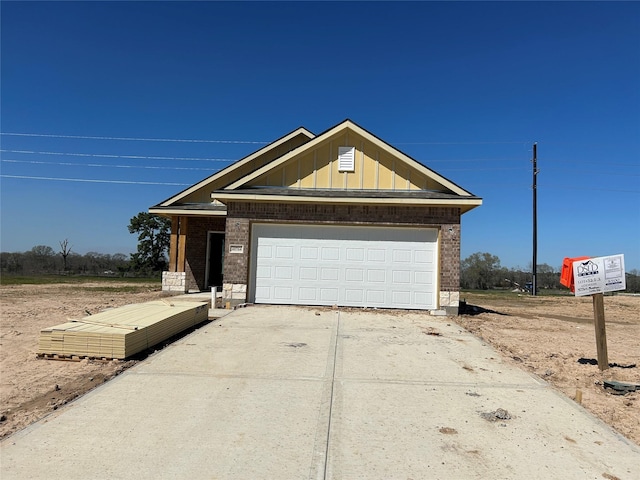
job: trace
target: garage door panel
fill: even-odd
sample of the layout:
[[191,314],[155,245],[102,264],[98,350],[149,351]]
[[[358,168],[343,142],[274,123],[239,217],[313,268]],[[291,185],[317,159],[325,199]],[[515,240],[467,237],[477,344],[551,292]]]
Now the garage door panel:
[[280,280],[289,280],[293,279],[293,266],[277,266],[275,269],[275,273],[274,278]]
[[262,266],[262,265],[257,267],[257,269],[256,274],[257,278],[263,278],[270,279],[271,277],[271,267],[267,266]]
[[271,288],[267,286],[261,286],[259,285],[255,287],[255,295],[256,299],[261,298],[270,298],[271,296],[270,292]]
[[384,305],[385,301],[385,290],[378,290],[368,289],[366,292],[366,303],[369,305]]
[[412,263],[412,249],[393,249],[392,260],[395,263]]
[[363,268],[345,268],[345,280],[348,282],[363,282],[365,273]]
[[252,234],[251,279],[249,283],[249,300],[259,303],[358,306],[371,306],[393,308],[437,308],[436,297],[433,291],[436,282],[437,260],[437,231],[433,229],[362,227],[346,227],[298,225],[254,224]]
[[419,263],[430,264],[434,262],[434,253],[433,251],[425,250],[415,250],[414,255],[414,261],[415,263]]
[[299,279],[302,280],[317,280],[318,278],[318,272],[317,267],[300,267],[299,272]]
[[349,261],[359,262],[363,262],[365,258],[365,250],[362,246],[357,248],[346,248],[346,260]]
[[434,296],[432,293],[424,292],[415,292],[414,295],[414,303],[421,304],[431,304],[434,300]]
[[293,287],[278,286],[273,288],[274,299],[289,301],[293,300]]
[[411,271],[407,270],[394,270],[392,273],[392,278],[393,284],[411,284]]
[[334,302],[334,303],[338,301],[338,297],[339,291],[337,288],[321,288],[320,291],[320,298],[322,301],[329,302]]
[[321,247],[321,259],[325,261],[340,261],[340,247]]
[[339,269],[337,268],[321,268],[320,272],[321,270],[320,280],[327,281],[337,281],[339,276]]
[[368,269],[367,272],[367,281],[373,283],[385,283],[386,281],[386,271],[381,269]]
[[302,287],[302,285],[299,289],[299,296],[300,300],[304,301],[313,302],[317,300],[317,288],[315,287]]
[[293,259],[293,257],[294,247],[290,245],[279,245],[277,246],[276,247],[276,252],[275,257],[279,259]]
[[345,289],[345,300],[348,304],[353,305],[361,305],[365,297],[364,291],[361,289]]
[[414,284],[419,285],[432,285],[433,283],[433,275],[430,274],[426,272],[415,272],[414,275]]
[[300,249],[300,259],[303,260],[314,260],[318,259],[318,249],[317,247],[313,247],[301,246]]
[[411,292],[407,291],[397,291],[397,290],[392,292],[392,299],[393,303],[402,306],[407,306],[411,304]]
[[375,248],[371,248],[367,250],[367,261],[372,262],[377,262],[381,263],[386,261],[386,251],[381,249]]

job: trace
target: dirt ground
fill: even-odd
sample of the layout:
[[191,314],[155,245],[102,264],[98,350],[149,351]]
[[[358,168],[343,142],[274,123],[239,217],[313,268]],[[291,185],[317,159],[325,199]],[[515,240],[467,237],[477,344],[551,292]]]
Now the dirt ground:
[[468,313],[457,318],[456,322],[493,346],[510,362],[542,378],[574,401],[581,391],[583,407],[640,446],[640,390],[622,395],[614,394],[615,390],[604,387],[604,382],[609,380],[640,385],[640,296],[605,296],[604,301],[608,360],[611,367],[602,371],[598,368],[592,297],[556,296],[537,296],[510,293],[506,294],[461,294],[469,306]]
[[0,439],[24,427],[111,378],[137,362],[137,360],[121,361],[82,360],[78,362],[38,359],[37,354],[39,333],[41,329],[63,323],[69,319],[80,318],[111,308],[133,303],[138,303],[161,298],[161,292],[158,284],[100,283],[0,286],[0,420]]
[[[635,443],[640,444],[640,391],[616,396],[602,386],[605,379],[640,384],[640,297],[620,296],[605,296],[605,310],[609,362],[618,365],[601,372],[594,362],[597,357],[591,298],[530,296],[508,293],[498,295],[462,294],[469,307],[469,313],[455,318],[456,322],[494,346],[512,363],[539,376],[573,400],[578,390],[582,393],[582,405]],[[0,438],[4,438],[120,373],[140,360],[114,361],[83,360],[78,362],[44,360],[36,357],[39,330],[64,322],[109,308],[156,299],[162,295],[157,284],[145,284],[75,284],[0,286]]]

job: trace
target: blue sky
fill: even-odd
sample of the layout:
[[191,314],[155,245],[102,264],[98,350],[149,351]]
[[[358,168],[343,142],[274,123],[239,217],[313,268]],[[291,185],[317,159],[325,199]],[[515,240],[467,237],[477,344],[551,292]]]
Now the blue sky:
[[137,239],[126,230],[131,217],[301,125],[317,134],[348,118],[483,199],[484,205],[462,216],[462,257],[481,251],[497,255],[505,267],[529,266],[532,256],[532,143],[538,143],[538,261],[559,268],[564,256],[625,254],[627,270],[640,268],[640,3],[633,2],[445,2],[376,3],[67,2],[1,2],[1,251],[24,251],[43,244],[58,250],[60,241],[68,238],[75,252],[129,253],[135,251]]

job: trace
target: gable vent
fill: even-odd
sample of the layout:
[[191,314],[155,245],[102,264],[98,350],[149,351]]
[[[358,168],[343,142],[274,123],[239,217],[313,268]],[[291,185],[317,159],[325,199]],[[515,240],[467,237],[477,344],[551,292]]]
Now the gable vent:
[[344,146],[346,147],[338,147],[338,170],[342,172],[351,172],[355,171],[355,147]]

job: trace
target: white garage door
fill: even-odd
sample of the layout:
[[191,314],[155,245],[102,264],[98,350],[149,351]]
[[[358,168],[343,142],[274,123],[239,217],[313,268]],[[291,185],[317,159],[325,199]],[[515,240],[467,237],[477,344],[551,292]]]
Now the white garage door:
[[297,225],[254,224],[252,228],[251,263],[249,290],[249,300],[258,303],[310,305],[328,305],[417,309],[436,309],[437,239],[437,229],[374,227],[348,227]]

